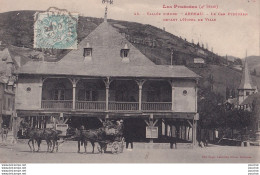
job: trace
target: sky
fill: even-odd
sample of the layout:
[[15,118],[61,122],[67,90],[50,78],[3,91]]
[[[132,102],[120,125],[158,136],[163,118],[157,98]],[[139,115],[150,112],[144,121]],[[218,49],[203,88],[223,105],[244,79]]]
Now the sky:
[[[165,27],[166,31],[186,39],[191,42],[192,40],[196,43],[207,45],[209,50],[213,49],[214,52],[222,56],[229,55],[242,58],[246,57],[246,50],[248,56],[253,55],[260,55],[260,34],[260,0],[114,0],[113,4],[108,6],[108,18],[110,19],[130,21],[153,25],[159,28]],[[0,13],[18,10],[46,10],[50,7],[56,7],[62,9],[66,9],[71,12],[78,13],[83,16],[99,17],[104,17],[105,4],[102,4],[102,0],[0,0]],[[166,18],[178,18],[178,20],[184,18],[200,18],[197,16],[184,16],[185,12],[203,12],[203,22],[164,21],[162,20]],[[247,16],[211,16],[210,13],[220,13],[227,13],[231,12],[236,13],[247,13]],[[190,5],[200,7],[204,5],[204,9],[176,8],[163,8],[163,5],[170,6],[179,5],[177,6]],[[179,14],[176,16],[163,16],[162,14],[168,12]],[[205,21],[205,17],[215,19],[217,21]],[[147,15],[148,12],[153,13],[161,13],[161,15]],[[217,8],[205,8],[206,5],[215,6],[217,5]],[[138,12],[141,15],[133,15]]]

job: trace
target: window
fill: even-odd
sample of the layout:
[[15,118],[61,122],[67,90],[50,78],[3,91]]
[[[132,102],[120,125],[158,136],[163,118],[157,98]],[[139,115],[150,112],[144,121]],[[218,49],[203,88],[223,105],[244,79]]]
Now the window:
[[4,99],[3,97],[3,109],[6,110],[6,105],[7,101],[6,98],[7,100],[6,96]]
[[65,100],[65,85],[62,83],[58,83],[55,87],[54,91],[53,92],[53,100]]
[[250,94],[250,92],[246,92],[246,96],[249,96]]
[[54,92],[54,100],[65,100],[65,90],[63,89],[55,89]]
[[117,92],[116,90],[116,101],[122,101],[120,102],[124,101],[128,101],[128,96],[127,91],[122,90],[118,90]]
[[184,90],[183,93],[184,96],[188,95],[187,94],[187,90]]
[[121,53],[120,54],[122,58],[124,58],[128,57],[129,51],[129,49],[121,49]]
[[31,91],[31,88],[29,87],[27,87],[26,91],[29,92]]
[[78,95],[78,100],[81,101],[97,101],[98,99],[98,92],[93,90],[90,90],[80,89]]
[[11,100],[12,99],[8,98],[8,110],[11,110]]
[[86,57],[91,57],[92,55],[92,48],[84,48],[84,52],[83,56]]

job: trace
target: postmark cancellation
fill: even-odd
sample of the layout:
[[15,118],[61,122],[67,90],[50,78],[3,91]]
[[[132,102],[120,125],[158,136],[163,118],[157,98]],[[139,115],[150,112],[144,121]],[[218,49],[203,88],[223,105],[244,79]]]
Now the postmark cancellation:
[[77,32],[78,14],[76,13],[71,13],[66,10],[53,7],[52,7],[47,10],[48,11],[42,12],[38,12],[35,14],[34,21],[35,19],[34,26],[34,48],[55,49],[77,49]]

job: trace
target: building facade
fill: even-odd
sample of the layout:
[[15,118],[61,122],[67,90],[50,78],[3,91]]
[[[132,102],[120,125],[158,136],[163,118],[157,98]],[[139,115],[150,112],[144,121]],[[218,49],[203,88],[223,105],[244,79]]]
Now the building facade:
[[15,120],[15,91],[16,89],[15,84],[16,78],[13,73],[16,67],[16,63],[14,59],[7,48],[2,45],[0,45],[0,94],[0,130],[5,124],[11,131],[13,128],[13,126],[16,121]]
[[[106,21],[101,24],[84,39],[78,45],[78,49],[71,51],[59,61],[55,62],[33,61],[29,62],[20,68],[17,73],[18,78],[16,100],[16,108],[17,116],[30,123],[32,127],[44,128],[50,123],[55,123],[57,119],[62,120],[72,127],[77,128],[83,125],[87,128],[100,127],[100,120],[123,120],[125,125],[132,129],[135,137],[135,141],[158,141],[164,137],[176,137],[195,144],[196,140],[196,130],[198,117],[197,110],[197,84],[199,76],[184,66],[172,66],[156,65],[152,62],[136,48],[113,27]],[[153,136],[149,135],[149,129],[155,131]]]

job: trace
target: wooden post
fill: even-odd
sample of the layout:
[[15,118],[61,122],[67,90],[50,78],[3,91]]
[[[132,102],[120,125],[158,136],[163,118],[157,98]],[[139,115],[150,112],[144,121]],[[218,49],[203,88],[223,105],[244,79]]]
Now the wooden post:
[[[40,99],[39,103],[39,107],[41,110],[42,106],[42,95],[43,91],[42,93],[43,89],[42,90],[43,82],[43,78],[41,77],[40,79],[40,83],[39,87],[41,91],[39,95],[39,101]],[[18,87],[17,88],[18,90]]]
[[109,86],[106,86],[106,111],[108,111],[108,104],[109,100],[108,102],[109,98]]
[[139,99],[138,103],[139,101],[139,106],[138,110],[141,111],[142,109],[141,105],[142,107],[142,87],[145,82],[145,80],[135,80],[139,88]]
[[193,123],[192,132],[192,138],[193,146],[195,146],[197,142],[196,140],[196,138],[197,140],[196,135],[197,121],[193,119]]
[[165,122],[165,135],[167,138],[168,134],[168,125],[166,121]]
[[198,92],[197,88],[198,84],[198,80],[196,78],[195,91],[195,111],[197,114],[197,103],[198,93],[197,90]]
[[[149,119],[149,125],[152,126],[153,126],[153,114],[150,114]],[[153,139],[151,137],[150,142],[151,143],[153,143]]]
[[142,85],[139,85],[139,109],[141,112],[142,108],[141,106],[142,106],[141,102],[142,104]]
[[169,82],[172,88],[172,108],[171,106],[172,111],[176,110],[174,108],[174,95],[175,91],[174,82],[173,80],[169,80]]
[[74,111],[76,108],[76,86],[78,82],[80,79],[72,78],[68,78],[71,82],[72,83],[73,91],[72,108]]
[[76,83],[73,83],[73,108],[72,106],[73,110],[75,110],[76,104]]
[[109,88],[110,84],[112,81],[111,82],[110,77],[105,78],[107,79],[103,79],[104,84],[105,82],[106,92],[106,111],[110,110],[109,109]]

